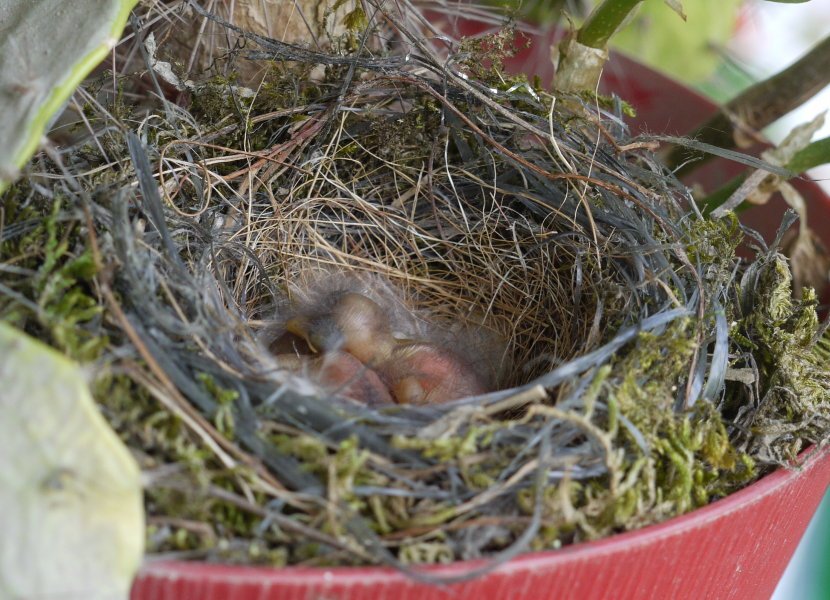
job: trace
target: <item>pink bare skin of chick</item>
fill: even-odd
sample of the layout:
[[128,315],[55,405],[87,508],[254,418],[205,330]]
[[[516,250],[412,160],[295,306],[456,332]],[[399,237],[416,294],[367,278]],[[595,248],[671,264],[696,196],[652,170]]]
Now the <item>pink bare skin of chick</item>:
[[392,356],[378,369],[389,384],[392,394],[398,403],[422,405],[446,402],[470,396],[482,394],[488,391],[473,370],[458,357],[433,345],[416,343],[403,345],[393,351]]
[[387,387],[374,370],[368,368],[355,357],[345,352],[333,351],[319,356],[305,356],[293,354],[278,355],[277,359],[283,367],[312,376],[328,392],[363,403],[370,407],[393,403],[393,399]]
[[390,318],[380,305],[362,294],[347,292],[338,295],[318,313],[292,320],[288,328],[294,332],[301,331],[311,346],[328,352],[336,350],[349,354],[377,373],[398,404],[424,404],[441,403],[488,391],[470,366],[454,353],[429,343],[403,343],[394,338]]

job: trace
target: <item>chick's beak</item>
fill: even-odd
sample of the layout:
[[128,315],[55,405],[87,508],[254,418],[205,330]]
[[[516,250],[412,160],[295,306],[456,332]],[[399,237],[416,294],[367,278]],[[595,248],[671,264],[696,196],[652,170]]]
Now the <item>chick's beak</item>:
[[303,339],[308,345],[310,350],[315,353],[319,353],[319,349],[313,342],[310,335],[308,322],[305,318],[296,317],[288,320],[285,324],[286,331]]
[[311,317],[295,317],[287,321],[285,325],[287,331],[302,338],[307,344],[312,353],[319,354],[341,349],[347,346],[348,339],[342,330],[330,315],[315,315]]

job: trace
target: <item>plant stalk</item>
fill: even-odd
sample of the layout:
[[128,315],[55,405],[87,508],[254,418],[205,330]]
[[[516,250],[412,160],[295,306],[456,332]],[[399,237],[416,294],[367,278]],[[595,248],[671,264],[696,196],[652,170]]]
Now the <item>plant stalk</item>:
[[608,42],[620,27],[630,13],[640,4],[643,0],[605,0],[594,9],[580,29],[576,40],[582,44],[593,48],[602,49],[606,47]]
[[575,37],[568,36],[559,44],[555,85],[558,90],[568,92],[592,92],[596,89],[604,66],[608,58],[607,43],[632,11],[640,4],[643,0],[604,0],[591,13]]
[[[830,35],[789,67],[767,79],[752,86],[731,101],[716,115],[688,136],[703,142],[725,148],[732,148],[736,146],[735,134],[742,130],[755,132],[760,130],[801,105],[830,83]],[[677,173],[681,175],[698,167],[711,156],[683,147],[675,147],[666,159],[670,169],[685,165]]]

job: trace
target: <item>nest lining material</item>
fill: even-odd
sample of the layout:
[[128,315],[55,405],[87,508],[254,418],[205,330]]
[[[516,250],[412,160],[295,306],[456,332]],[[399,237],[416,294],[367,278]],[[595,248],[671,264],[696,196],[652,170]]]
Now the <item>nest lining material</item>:
[[[96,387],[106,415],[151,474],[147,500],[150,549],[212,559],[278,564],[408,564],[493,556],[487,568],[522,551],[554,547],[660,521],[725,495],[827,436],[830,404],[825,341],[817,326],[814,294],[790,301],[788,266],[772,246],[747,267],[734,257],[744,233],[734,220],[702,218],[685,188],[625,129],[619,101],[600,111],[595,100],[553,96],[519,78],[505,79],[497,63],[474,78],[464,64],[482,64],[481,56],[442,55],[409,27],[410,18],[376,7],[369,29],[351,53],[328,56],[249,35],[263,48],[249,55],[281,58],[251,99],[224,79],[200,84],[185,107],[161,99],[140,114],[150,94],[128,107],[100,90],[101,103],[86,97],[95,134],[39,161],[5,199],[26,208],[3,229],[4,261],[33,240],[75,240],[40,270],[103,309],[75,320],[87,337],[80,341],[66,336],[66,320],[35,282],[17,281],[1,295],[0,315],[47,337],[66,352],[112,365]],[[313,379],[282,367],[267,347],[301,295],[328,281],[395,297],[432,330],[448,331],[441,343],[467,347],[487,360],[500,384],[491,393],[442,405],[369,407],[323,393]],[[378,56],[368,51],[392,39],[407,51]],[[320,81],[296,78],[322,62],[330,67]],[[66,266],[83,259],[96,267],[84,277]],[[28,295],[42,309],[29,315],[18,300]],[[32,255],[55,253],[56,243],[43,243]],[[51,216],[43,224],[26,217],[40,210]]]

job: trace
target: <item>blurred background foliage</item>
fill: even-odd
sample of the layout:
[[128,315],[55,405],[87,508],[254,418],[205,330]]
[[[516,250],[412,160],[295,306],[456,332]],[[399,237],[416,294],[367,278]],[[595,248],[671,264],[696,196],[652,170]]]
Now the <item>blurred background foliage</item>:
[[[631,19],[611,40],[612,48],[633,57],[637,60],[686,84],[719,104],[725,103],[753,84],[785,68],[830,34],[830,0],[816,0],[799,2],[758,0],[685,0],[682,4],[686,17],[685,21],[663,0],[644,0]],[[600,0],[509,0],[519,15],[542,26],[578,27]],[[830,87],[766,129],[764,133],[774,143],[780,142],[795,126],[809,121],[830,106]],[[830,166],[826,165],[810,172],[820,185],[830,192]],[[816,134],[814,140],[830,136],[830,119]]]
[[[734,32],[743,0],[694,0],[683,4],[686,22],[662,0],[645,0],[630,23],[613,38],[612,43],[615,48],[635,57],[642,62],[656,69],[675,76],[690,84],[698,84],[707,80],[718,68],[724,60],[724,48]],[[690,56],[695,57],[693,61],[688,60]]]

